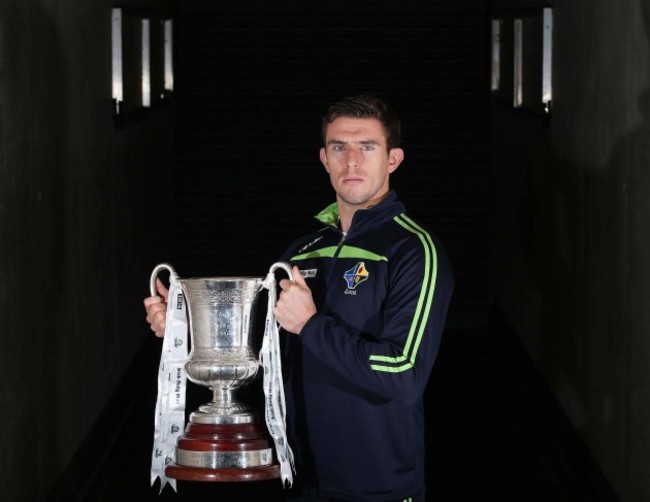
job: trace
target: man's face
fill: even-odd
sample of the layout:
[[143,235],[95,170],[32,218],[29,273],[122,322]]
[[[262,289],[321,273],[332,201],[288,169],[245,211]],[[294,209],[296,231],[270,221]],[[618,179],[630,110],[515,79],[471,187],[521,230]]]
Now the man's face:
[[346,117],[339,117],[326,127],[325,147],[320,149],[320,158],[328,173],[339,203],[362,208],[373,204],[389,191],[389,176],[399,165],[403,158],[403,152],[399,147],[387,151],[385,131],[377,118],[365,119]]

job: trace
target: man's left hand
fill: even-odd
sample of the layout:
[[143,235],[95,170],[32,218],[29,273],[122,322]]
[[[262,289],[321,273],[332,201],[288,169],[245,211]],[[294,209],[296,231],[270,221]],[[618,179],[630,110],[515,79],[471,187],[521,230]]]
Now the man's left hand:
[[297,266],[294,266],[292,270],[294,278],[293,282],[287,279],[281,280],[279,284],[282,289],[274,311],[277,320],[284,329],[295,334],[299,334],[306,323],[317,311],[316,307],[313,300],[311,291],[307,285]]

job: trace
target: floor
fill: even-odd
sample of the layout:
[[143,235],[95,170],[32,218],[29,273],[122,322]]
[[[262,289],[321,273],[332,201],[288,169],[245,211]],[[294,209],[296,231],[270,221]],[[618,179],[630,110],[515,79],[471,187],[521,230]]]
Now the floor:
[[[502,322],[492,320],[490,328],[453,330],[447,332],[426,395],[428,415],[427,438],[428,501],[480,500],[485,501],[617,501],[616,496],[514,336]],[[151,488],[149,469],[157,368],[160,346],[155,339],[145,348],[138,376],[125,385],[142,397],[124,409],[122,431],[111,440],[113,446],[101,460],[91,480],[68,482],[67,487],[60,487],[52,500],[198,500],[202,499],[234,501],[256,499],[268,501],[281,500],[285,494],[278,480],[252,483],[179,483],[177,493],[168,486],[158,495],[159,483]]]

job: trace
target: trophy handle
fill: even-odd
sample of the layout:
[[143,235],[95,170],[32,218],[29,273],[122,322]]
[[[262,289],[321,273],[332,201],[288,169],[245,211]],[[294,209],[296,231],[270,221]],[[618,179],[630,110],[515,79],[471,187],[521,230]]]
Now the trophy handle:
[[159,273],[163,270],[167,270],[170,275],[170,281],[172,277],[178,279],[176,272],[172,266],[166,263],[161,263],[154,268],[151,275],[150,280],[150,292],[152,297],[158,295],[156,284],[156,280]]
[[270,273],[274,273],[277,269],[281,269],[285,271],[286,272],[288,276],[290,281],[294,282],[294,278],[292,269],[289,263],[280,261],[275,263],[270,267],[269,271]]

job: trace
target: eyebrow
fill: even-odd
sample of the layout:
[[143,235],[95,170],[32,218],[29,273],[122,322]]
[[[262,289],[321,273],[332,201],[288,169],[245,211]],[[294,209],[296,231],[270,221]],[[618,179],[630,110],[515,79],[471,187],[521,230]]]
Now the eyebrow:
[[[368,145],[379,145],[379,142],[375,140],[369,139],[366,140],[354,141],[353,144]],[[351,142],[340,140],[335,139],[331,139],[327,141],[328,146],[329,145],[333,144],[337,145],[341,145],[350,143]]]

